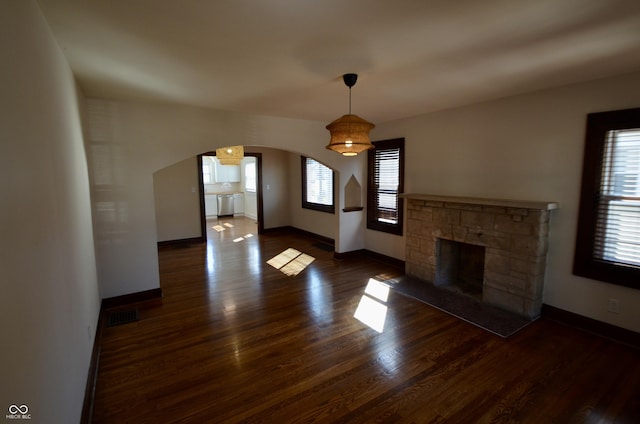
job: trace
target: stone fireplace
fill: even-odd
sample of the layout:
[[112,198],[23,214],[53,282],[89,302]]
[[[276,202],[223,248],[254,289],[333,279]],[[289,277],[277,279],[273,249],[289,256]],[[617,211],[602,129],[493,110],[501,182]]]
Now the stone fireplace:
[[544,284],[550,213],[559,206],[554,202],[541,202],[442,196],[418,194],[406,194],[407,204],[406,273],[427,283],[446,286],[477,298],[481,301],[530,319],[536,319],[540,314]]

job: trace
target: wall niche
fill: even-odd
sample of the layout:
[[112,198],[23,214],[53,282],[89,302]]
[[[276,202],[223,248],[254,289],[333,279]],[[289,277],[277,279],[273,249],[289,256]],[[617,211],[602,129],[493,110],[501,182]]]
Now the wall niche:
[[363,211],[362,198],[362,189],[360,184],[354,175],[352,175],[345,185],[344,196],[344,201],[345,207],[342,212]]

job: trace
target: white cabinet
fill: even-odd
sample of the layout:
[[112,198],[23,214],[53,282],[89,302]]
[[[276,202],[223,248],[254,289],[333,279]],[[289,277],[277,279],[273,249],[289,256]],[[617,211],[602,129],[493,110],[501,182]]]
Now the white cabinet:
[[237,193],[235,194],[234,195],[234,215],[243,215],[244,213],[244,195],[241,193]]
[[241,171],[239,165],[221,165],[219,159],[214,156],[203,156],[203,179],[205,184],[232,182],[241,182]]
[[208,217],[217,217],[218,213],[217,212],[217,195],[215,194],[205,194],[205,215]]
[[221,165],[218,159],[216,157],[215,162],[215,182],[219,183],[230,182],[240,182],[240,165]]

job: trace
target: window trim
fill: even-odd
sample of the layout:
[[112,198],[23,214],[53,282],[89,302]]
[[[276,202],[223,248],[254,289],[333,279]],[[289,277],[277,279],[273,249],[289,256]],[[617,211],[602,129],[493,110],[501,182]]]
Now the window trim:
[[[302,192],[302,208],[307,209],[328,213],[335,214],[335,195],[336,191],[335,182],[335,172],[333,169],[310,157],[301,156]],[[307,182],[306,161],[308,158],[317,162],[331,170],[332,204],[330,205],[325,205],[307,201]]]
[[386,140],[376,141],[372,143],[375,148],[368,151],[367,160],[367,229],[379,231],[402,236],[404,224],[404,198],[398,197],[398,222],[394,224],[382,222],[377,219],[376,209],[374,206],[377,195],[377,191],[375,187],[375,151],[385,150],[399,149],[399,176],[398,195],[404,192],[405,148],[405,138],[395,138]]
[[640,288],[640,267],[599,260],[594,258],[595,242],[598,196],[602,173],[606,135],[608,131],[613,130],[640,128],[640,108],[587,114],[586,130],[581,192],[580,197],[578,222],[573,269],[574,275],[634,288]]

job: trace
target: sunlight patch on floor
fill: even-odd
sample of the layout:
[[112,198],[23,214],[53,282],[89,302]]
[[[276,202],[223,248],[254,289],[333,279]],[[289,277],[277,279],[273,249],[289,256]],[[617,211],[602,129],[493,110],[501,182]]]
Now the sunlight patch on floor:
[[309,255],[302,253],[297,257],[290,262],[283,266],[280,271],[287,275],[292,276],[299,274],[302,271],[310,264],[316,259]]
[[288,248],[276,256],[268,260],[267,263],[268,264],[284,273],[285,275],[292,276],[298,275],[301,272],[310,264],[315,260],[315,258],[292,248]]
[[385,321],[386,319],[387,307],[381,303],[370,297],[363,295],[360,300],[359,304],[354,315],[355,318],[380,333],[383,333]]
[[389,286],[383,283],[372,278],[370,278],[368,283],[365,289],[365,293],[385,303],[388,299],[389,290]]
[[253,237],[253,235],[251,234],[247,234],[247,235],[239,237],[233,240],[233,242],[237,243],[245,240],[246,239]]
[[381,334],[384,329],[388,307],[385,305],[388,298],[389,291],[389,287],[383,283],[372,278],[370,278],[365,289],[365,292],[362,296],[353,317]]

